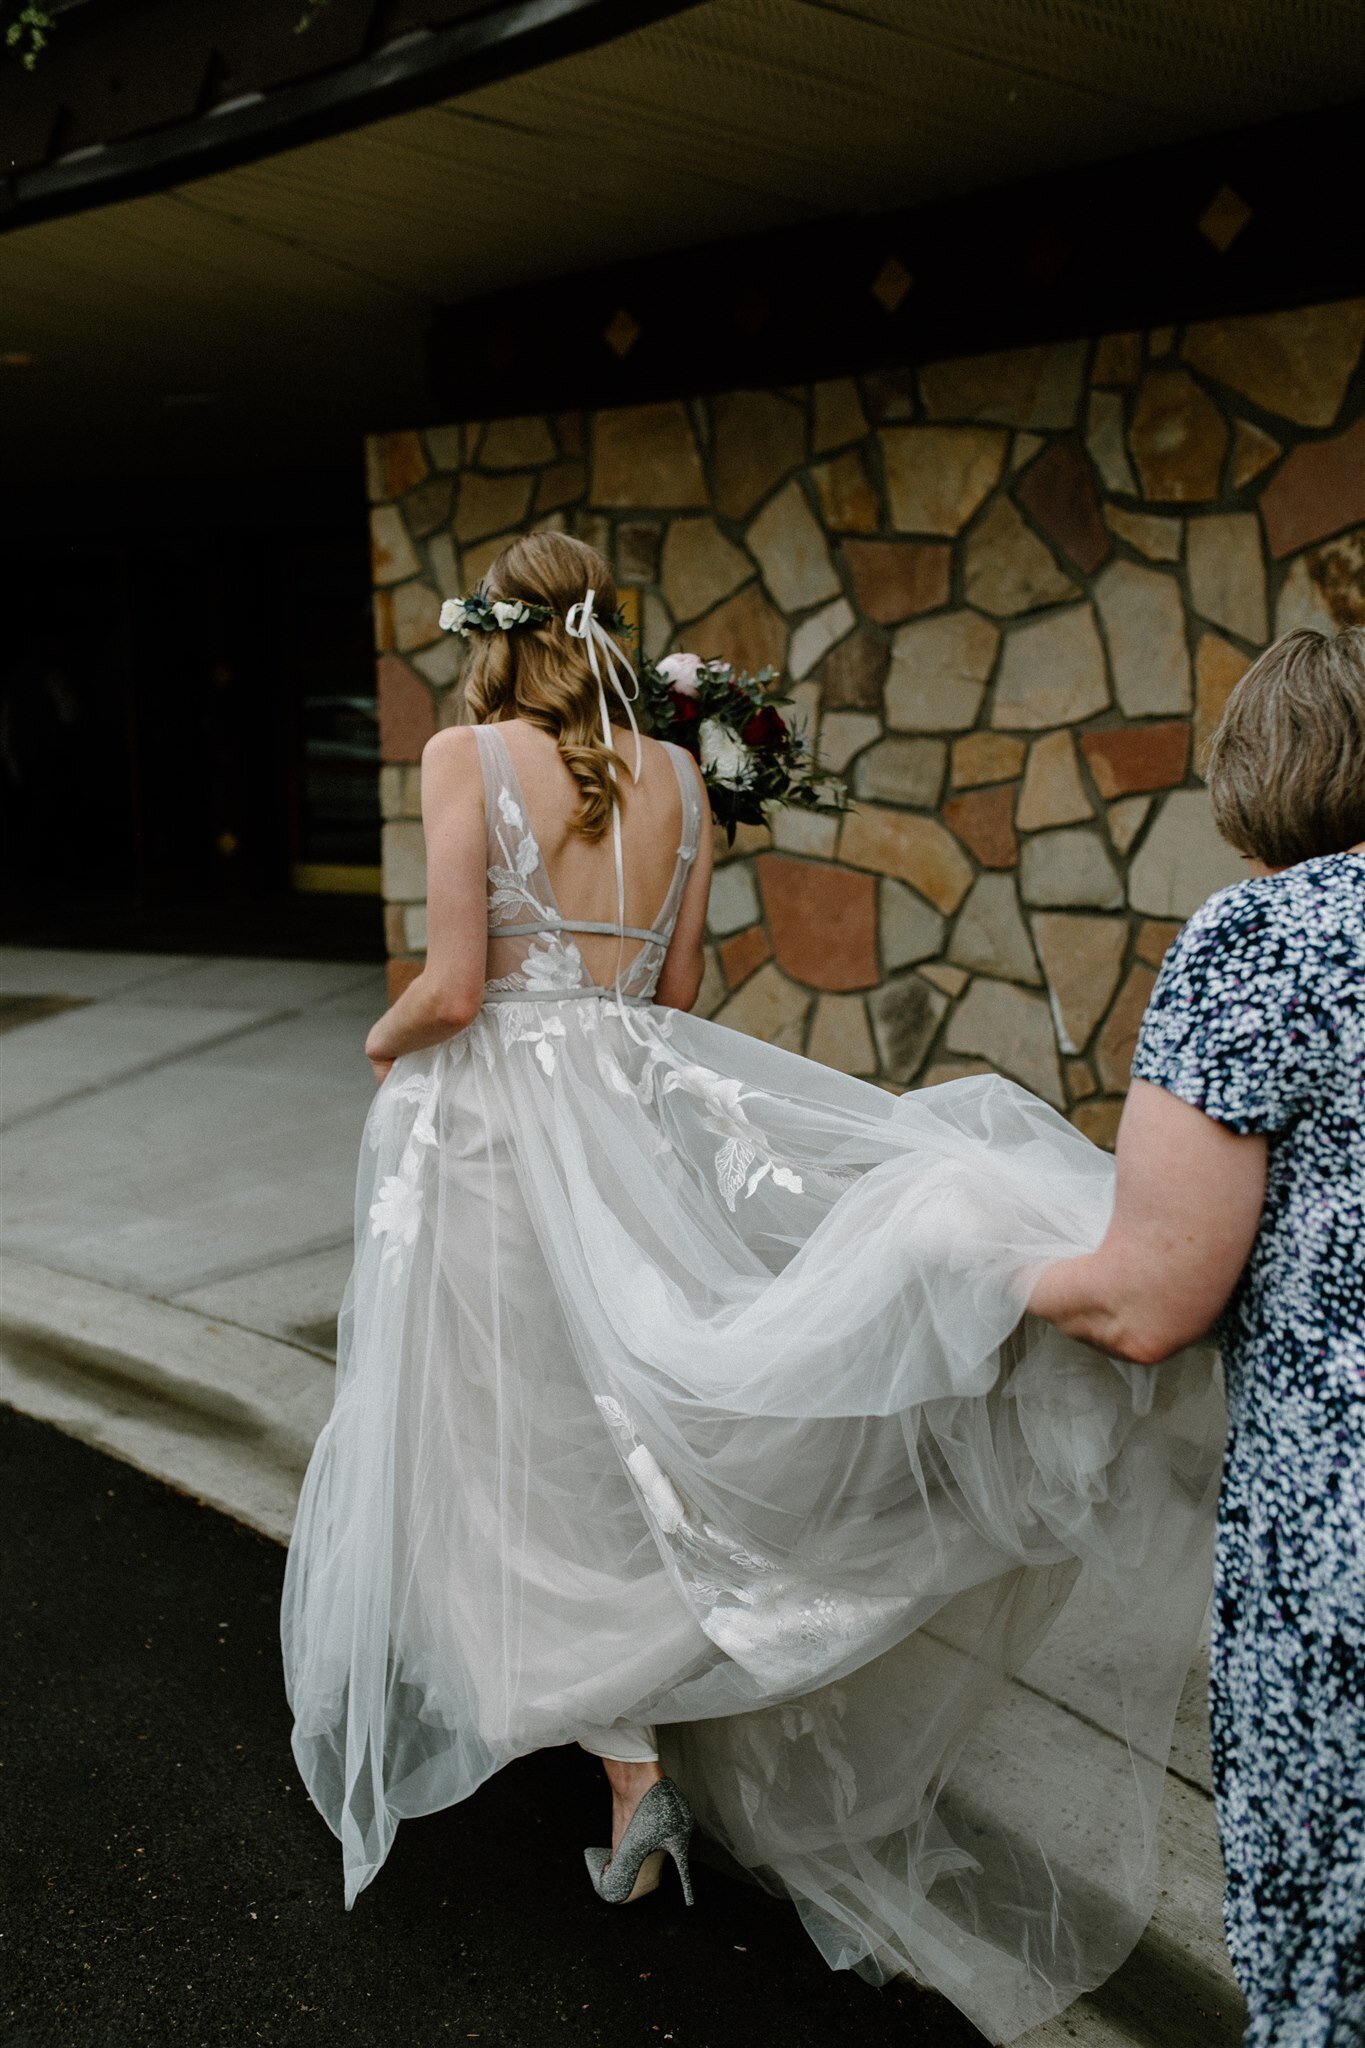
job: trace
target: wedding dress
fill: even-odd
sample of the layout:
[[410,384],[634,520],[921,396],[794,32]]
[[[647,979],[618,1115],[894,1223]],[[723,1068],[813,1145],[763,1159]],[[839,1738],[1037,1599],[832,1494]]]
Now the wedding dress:
[[1175,1709],[1206,1605],[1222,1407],[1212,1359],[1188,1352],[1155,1372],[1113,1361],[1020,1313],[1029,1278],[1046,1260],[1094,1248],[1112,1203],[1113,1165],[1050,1108],[1002,1078],[970,1077],[900,1097],[651,1000],[702,824],[696,776],[676,749],[684,826],[668,900],[616,987],[594,985],[552,888],[505,741],[494,725],[476,727],[488,816],[489,975],[481,1014],[448,1043],[398,1060],[371,1106],[358,1178],[355,1266],[340,1319],[336,1402],[307,1472],[287,1571],[282,1634],[299,1768],[343,1847],[347,1905],[381,1868],[399,1820],[450,1806],[518,1754],[648,1722],[707,1834],[764,1885],[789,1895],[828,1962],[879,1978],[905,1971],[947,1993],[993,2040],[1010,2040],[1115,1969],[1139,1934],[1154,1900],[1155,1825]]

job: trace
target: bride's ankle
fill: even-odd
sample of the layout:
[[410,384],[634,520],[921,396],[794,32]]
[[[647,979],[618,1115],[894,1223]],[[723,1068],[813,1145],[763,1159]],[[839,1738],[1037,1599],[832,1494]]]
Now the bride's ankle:
[[604,1766],[615,1805],[633,1808],[651,1785],[660,1781],[664,1775],[658,1762],[625,1762],[604,1758]]

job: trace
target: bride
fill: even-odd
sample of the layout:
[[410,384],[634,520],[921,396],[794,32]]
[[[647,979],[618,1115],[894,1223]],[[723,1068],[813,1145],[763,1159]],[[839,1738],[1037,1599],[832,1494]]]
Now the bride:
[[490,571],[464,679],[472,725],[441,731],[423,755],[429,959],[366,1044],[379,1079],[358,1173],[356,1259],[341,1315],[336,1401],[307,1473],[287,1569],[282,1630],[297,1761],[314,1800],[342,1843],[348,1906],[380,1870],[400,1819],[448,1807],[517,1755],[574,1741],[604,1758],[612,1792],[611,1843],[586,1851],[591,1883],[612,1903],[642,1896],[670,1856],[688,1897],[691,1819],[761,1883],[790,1897],[831,1965],[933,1984],[994,2039],[1011,2039],[1114,1970],[1138,1936],[1154,1901],[1154,1830],[1174,1712],[1205,1608],[1222,1411],[1210,1357],[1188,1352],[1154,1377],[1021,1314],[1043,1265],[1095,1248],[1112,1204],[1112,1164],[1049,1108],[1004,1079],[968,1078],[901,1098],[687,1014],[700,983],[711,844],[706,790],[690,754],[633,732],[629,664],[610,626],[616,597],[602,556],[564,535],[536,533],[511,545]]

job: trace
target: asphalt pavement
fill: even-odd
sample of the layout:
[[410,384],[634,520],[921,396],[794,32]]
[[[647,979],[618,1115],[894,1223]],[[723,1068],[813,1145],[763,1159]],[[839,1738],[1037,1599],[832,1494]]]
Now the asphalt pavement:
[[605,1908],[590,1892],[580,1847],[605,1837],[606,1801],[598,1766],[577,1750],[547,1751],[510,1767],[459,1808],[402,1826],[387,1865],[350,1915],[343,1910],[339,1848],[295,1776],[280,1672],[277,1621],[284,1552],[273,1542],[41,1423],[0,1409],[0,1496],[6,1501],[4,1654],[0,1666],[4,1913],[0,2038],[12,2048],[198,2048],[345,2043],[361,2048],[475,2042],[487,2048],[599,2043],[601,2048],[836,2048],[980,2048],[982,2037],[947,2003],[904,1985],[876,1991],[852,1975],[830,1972],[784,1904],[701,1866],[696,1909],[686,1912],[674,1888],[632,1909]]

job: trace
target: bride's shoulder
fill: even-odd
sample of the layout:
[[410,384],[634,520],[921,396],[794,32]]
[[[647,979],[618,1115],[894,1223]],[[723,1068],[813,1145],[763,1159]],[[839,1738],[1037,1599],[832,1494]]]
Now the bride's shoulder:
[[421,778],[424,801],[431,797],[447,797],[458,800],[468,793],[476,792],[482,797],[482,774],[478,728],[471,725],[454,725],[440,730],[426,741],[421,756]]

